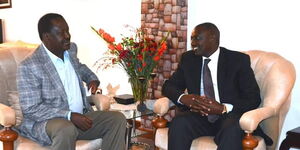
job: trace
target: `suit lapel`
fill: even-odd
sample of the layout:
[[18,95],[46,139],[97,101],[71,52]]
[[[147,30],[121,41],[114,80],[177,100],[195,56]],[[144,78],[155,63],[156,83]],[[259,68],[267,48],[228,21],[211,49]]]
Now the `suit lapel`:
[[[189,65],[193,68],[191,69],[192,71],[191,75],[192,77],[190,78],[195,80],[193,81],[195,86],[194,88],[191,88],[196,90],[192,93],[199,94],[200,94],[200,83],[201,77],[202,61],[202,57],[200,56],[193,55],[192,60],[192,65]],[[200,69],[199,67],[200,65]]]
[[37,53],[37,54],[41,63],[43,64],[43,68],[47,75],[49,76],[50,82],[54,87],[54,88],[58,90],[59,94],[62,96],[63,100],[67,101],[67,95],[65,91],[64,87],[61,80],[60,79],[59,75],[55,67],[43,46],[42,45],[38,48]]

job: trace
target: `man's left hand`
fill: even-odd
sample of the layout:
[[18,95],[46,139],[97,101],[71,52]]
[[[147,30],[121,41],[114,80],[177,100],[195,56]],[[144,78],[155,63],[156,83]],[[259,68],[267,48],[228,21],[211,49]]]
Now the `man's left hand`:
[[202,97],[201,99],[197,99],[196,102],[197,102],[202,106],[200,110],[191,110],[193,111],[197,111],[201,113],[203,115],[218,114],[222,114],[222,113],[224,109],[224,105],[223,105],[212,99],[210,99],[206,97]]
[[97,90],[100,83],[100,81],[96,80],[91,81],[88,85],[88,90],[92,89],[91,90],[91,93],[94,94],[95,94]]

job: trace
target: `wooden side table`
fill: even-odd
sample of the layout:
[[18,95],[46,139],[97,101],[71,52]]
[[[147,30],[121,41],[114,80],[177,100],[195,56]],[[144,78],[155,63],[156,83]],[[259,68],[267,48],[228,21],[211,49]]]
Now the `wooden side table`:
[[300,148],[300,127],[298,127],[296,128],[291,130],[286,133],[287,134],[285,139],[282,142],[280,146],[279,150],[288,150],[292,147],[296,148]]

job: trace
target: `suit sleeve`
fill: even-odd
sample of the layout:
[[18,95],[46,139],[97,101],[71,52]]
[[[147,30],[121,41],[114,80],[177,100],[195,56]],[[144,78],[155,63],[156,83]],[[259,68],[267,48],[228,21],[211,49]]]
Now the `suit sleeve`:
[[89,83],[94,80],[98,80],[99,82],[98,78],[95,73],[90,70],[86,65],[81,63],[78,58],[77,55],[77,47],[75,43],[72,43],[71,46],[71,50],[70,52],[73,60],[78,69],[79,70],[77,70],[80,75],[82,80],[87,83]]
[[[41,79],[37,76],[34,73],[33,69],[31,69],[37,66],[34,66],[20,65],[18,68],[17,79],[17,83],[19,95],[20,106],[21,106],[24,117],[29,119],[34,120],[37,122],[39,122],[54,118],[67,118],[68,110],[57,109],[50,104],[45,103],[44,99],[42,97],[42,90]],[[51,90],[46,94],[53,94]]]
[[164,82],[162,89],[162,94],[170,99],[176,105],[180,107],[183,106],[183,105],[177,102],[180,95],[183,94],[186,88],[186,87],[183,68],[184,64],[184,60],[185,56],[183,54],[177,69],[176,70],[169,79]]

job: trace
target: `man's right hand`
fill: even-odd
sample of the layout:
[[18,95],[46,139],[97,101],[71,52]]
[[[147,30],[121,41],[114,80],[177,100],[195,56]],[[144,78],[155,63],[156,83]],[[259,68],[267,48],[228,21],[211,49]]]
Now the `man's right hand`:
[[184,95],[180,98],[180,102],[188,107],[192,110],[202,110],[203,108],[203,106],[198,102],[205,98],[205,97],[199,95],[191,94],[187,94],[189,95]]
[[71,115],[71,122],[78,128],[83,131],[85,131],[91,128],[93,123],[91,119],[79,113],[72,112]]
[[180,102],[189,107],[191,111],[195,112],[199,112],[201,115],[206,116],[212,114],[222,114],[225,106],[221,104],[214,100],[208,98],[204,96],[197,95],[191,94],[187,94],[189,95],[184,95],[180,98]]

